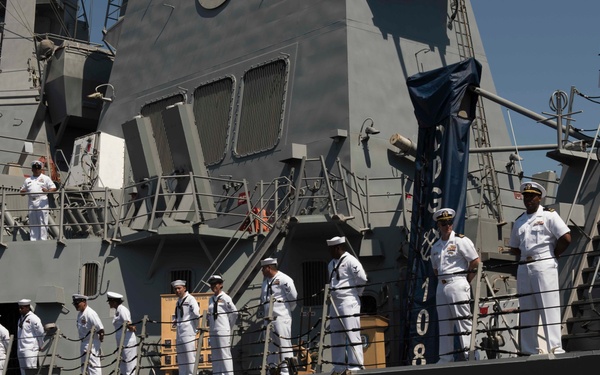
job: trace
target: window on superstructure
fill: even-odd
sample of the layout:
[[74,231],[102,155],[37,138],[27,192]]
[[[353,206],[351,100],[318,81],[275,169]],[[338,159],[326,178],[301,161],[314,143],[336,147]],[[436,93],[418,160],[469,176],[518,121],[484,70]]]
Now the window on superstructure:
[[173,288],[172,290],[171,282],[177,280],[182,280],[186,281],[186,287],[187,291],[191,293],[196,285],[192,285],[192,270],[174,270],[170,272],[170,278],[168,281],[168,293],[173,293]]
[[248,156],[269,150],[275,147],[281,137],[288,80],[288,65],[287,60],[279,59],[248,70],[244,75],[242,81],[240,100],[237,116],[237,135],[235,141],[234,154],[238,157]]
[[81,279],[80,292],[87,296],[94,296],[98,294],[99,274],[99,263],[86,263],[82,265],[81,274]]
[[141,115],[149,118],[158,152],[163,174],[166,175],[170,174],[174,171],[174,167],[165,129],[166,124],[163,122],[162,113],[168,106],[184,101],[183,95],[179,94],[161,99],[144,105],[141,110]]
[[324,286],[327,282],[326,278],[327,274],[327,264],[322,261],[311,261],[302,263],[302,276],[303,306],[321,306],[323,302],[323,295],[320,293]]
[[207,165],[213,165],[222,161],[225,155],[229,133],[232,111],[234,88],[234,79],[230,77],[226,77],[200,86],[196,88],[193,95],[194,99],[193,109],[205,163]]

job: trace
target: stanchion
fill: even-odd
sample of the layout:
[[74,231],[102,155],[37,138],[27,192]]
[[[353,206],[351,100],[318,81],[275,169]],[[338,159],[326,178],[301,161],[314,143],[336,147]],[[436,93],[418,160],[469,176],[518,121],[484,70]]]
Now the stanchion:
[[266,375],[267,365],[267,361],[269,346],[270,336],[270,332],[272,327],[273,315],[274,295],[270,295],[268,316],[264,317],[264,320],[267,321],[265,332],[265,339],[263,352],[263,356],[261,370],[260,375]]

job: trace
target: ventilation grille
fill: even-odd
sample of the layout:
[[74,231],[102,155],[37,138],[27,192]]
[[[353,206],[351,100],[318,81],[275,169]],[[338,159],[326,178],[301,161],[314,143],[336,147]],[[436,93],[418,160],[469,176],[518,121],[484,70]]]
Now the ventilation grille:
[[180,94],[165,98],[158,101],[144,105],[141,110],[141,115],[149,118],[151,123],[154,139],[157,147],[163,175],[171,174],[174,170],[174,167],[167,139],[165,128],[166,124],[163,123],[162,112],[167,107],[176,103],[184,101],[184,96]]
[[206,165],[213,165],[222,161],[225,155],[230,126],[234,87],[234,80],[229,77],[200,86],[194,92],[194,100],[193,109],[196,121],[196,125],[202,148],[204,159]]
[[303,306],[322,306],[323,302],[323,296],[320,292],[326,283],[327,269],[327,264],[319,260],[314,262],[304,262],[302,265],[303,291]]
[[287,86],[288,66],[286,60],[277,60],[252,69],[244,74],[243,80],[241,105],[238,115],[238,131],[234,153],[237,157],[241,157],[265,151],[274,148],[280,139]]
[[82,272],[83,287],[82,290],[83,294],[87,296],[95,296],[98,292],[98,286],[99,268],[98,264],[94,263],[87,263],[83,265]]

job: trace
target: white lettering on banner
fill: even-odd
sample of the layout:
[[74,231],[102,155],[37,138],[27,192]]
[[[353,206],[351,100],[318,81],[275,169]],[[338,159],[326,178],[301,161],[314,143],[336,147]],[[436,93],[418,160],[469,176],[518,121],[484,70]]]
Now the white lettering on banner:
[[[431,190],[428,196],[427,210],[432,216],[435,211],[441,208],[443,204],[442,200],[443,192],[439,179],[443,171],[443,166],[440,152],[441,144],[444,134],[444,127],[437,124],[434,139],[434,157],[431,162],[430,169],[424,168],[424,170],[430,170],[432,173]],[[431,249],[433,245],[439,238],[439,234],[436,229],[435,224],[424,233],[420,248],[420,253],[424,262],[429,262],[431,254]],[[430,315],[427,309],[423,308],[418,314],[415,324],[415,330],[420,337],[427,337],[430,326]],[[417,342],[413,349],[412,365],[425,365],[427,362],[425,357],[427,350],[426,346],[424,342]],[[425,303],[428,299],[429,276],[421,286],[423,290],[423,302]],[[426,218],[421,219],[426,221]]]
[[441,208],[442,202],[441,203],[442,189],[439,187],[434,187],[431,192],[431,200],[429,205],[428,206],[428,210],[430,214],[432,214],[436,211]]
[[424,302],[427,301],[428,291],[429,279],[430,281],[429,276],[428,279],[427,277],[422,285],[422,289],[424,290],[423,297],[422,301]]
[[431,254],[431,249],[433,245],[438,239],[438,233],[436,229],[431,228],[426,232],[424,233],[423,240],[421,243],[420,250],[421,258],[425,261],[429,261]]
[[414,356],[412,361],[412,365],[424,365],[426,364],[426,360],[424,356],[425,352],[425,347],[423,343],[419,343],[414,347],[413,352]]

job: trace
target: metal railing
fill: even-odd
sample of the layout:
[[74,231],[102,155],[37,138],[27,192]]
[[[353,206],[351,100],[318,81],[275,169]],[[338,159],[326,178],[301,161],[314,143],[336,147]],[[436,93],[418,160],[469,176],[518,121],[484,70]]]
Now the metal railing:
[[[260,181],[250,187],[246,180],[236,180],[232,178],[199,176],[191,174],[160,176],[129,185],[119,190],[79,187],[59,186],[59,190],[49,195],[49,215],[48,230],[51,237],[62,243],[66,239],[97,235],[107,242],[120,240],[123,228],[153,232],[168,219],[182,225],[195,225],[208,223],[212,226],[241,233],[264,234],[296,205],[296,215],[326,214],[344,216],[346,220],[357,219],[357,225],[364,230],[370,229],[373,215],[407,215],[407,184],[411,180],[404,175],[389,177],[359,177],[336,160],[330,169],[322,158],[306,159],[306,164],[317,163],[310,168],[302,167],[294,180],[294,175],[278,177],[269,182]],[[0,243],[5,246],[6,235],[12,235],[13,240],[26,239],[28,231],[33,225],[28,222],[28,193],[21,195],[16,188],[2,186],[1,191],[1,202]],[[210,191],[206,191],[207,182],[211,187]]]

